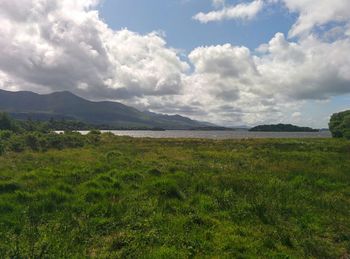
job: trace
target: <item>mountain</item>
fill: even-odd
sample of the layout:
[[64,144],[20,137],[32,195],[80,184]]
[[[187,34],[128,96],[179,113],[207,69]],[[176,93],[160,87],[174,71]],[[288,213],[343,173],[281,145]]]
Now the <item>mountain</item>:
[[189,129],[214,126],[211,124],[197,121],[178,115],[166,115],[153,113],[148,111],[142,112],[136,109],[117,102],[101,101],[103,102],[95,102],[87,100],[66,91],[43,95],[27,91],[13,92],[2,90],[0,88],[0,111],[6,112],[15,118],[19,119],[48,120],[52,118],[56,119],[77,120],[87,123],[99,125],[107,125],[117,128],[153,128],[176,129]]

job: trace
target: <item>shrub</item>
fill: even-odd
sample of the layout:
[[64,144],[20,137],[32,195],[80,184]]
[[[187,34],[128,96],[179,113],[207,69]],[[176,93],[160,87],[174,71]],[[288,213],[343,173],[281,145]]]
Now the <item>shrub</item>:
[[25,144],[31,149],[36,151],[39,150],[40,146],[39,140],[37,136],[35,134],[31,133],[30,133],[26,135],[25,136]]
[[0,130],[0,140],[6,140],[10,139],[10,138],[13,134],[13,132],[9,130]]
[[83,137],[80,133],[74,132],[69,132],[71,133],[64,132],[66,133],[62,135],[58,135],[62,138],[61,141],[63,142],[63,146],[66,147],[72,148],[83,147],[85,143],[84,142],[84,135]]
[[101,132],[98,130],[92,130],[87,134],[90,135],[101,135]]
[[22,137],[17,135],[13,135],[15,136],[12,136],[10,140],[9,139],[10,150],[16,152],[21,152],[25,149],[25,145],[24,141]]
[[54,133],[46,135],[48,148],[63,149],[64,145],[61,139],[61,134],[57,134]]
[[63,134],[58,134],[54,133],[45,135],[46,138],[43,142],[47,144],[47,148],[61,149],[66,148],[73,148],[82,147],[85,145],[84,138],[80,133],[72,132],[66,132]]
[[101,132],[97,130],[93,130],[89,132],[86,137],[87,137],[87,139],[88,143],[92,144],[96,144],[100,142],[101,138]]
[[39,139],[39,144],[42,151],[47,151],[48,147],[48,142],[46,138],[46,136],[41,136]]

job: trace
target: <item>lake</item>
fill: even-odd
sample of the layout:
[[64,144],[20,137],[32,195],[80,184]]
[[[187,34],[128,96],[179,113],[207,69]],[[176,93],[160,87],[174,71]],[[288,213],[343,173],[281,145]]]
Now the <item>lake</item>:
[[[118,136],[127,136],[139,138],[193,138],[216,139],[235,139],[258,138],[330,138],[332,134],[328,131],[314,132],[251,132],[243,130],[231,131],[202,131],[180,130],[153,131],[132,130],[114,130],[110,131],[101,131],[104,132],[110,132]],[[83,134],[87,134],[89,131],[79,131]]]

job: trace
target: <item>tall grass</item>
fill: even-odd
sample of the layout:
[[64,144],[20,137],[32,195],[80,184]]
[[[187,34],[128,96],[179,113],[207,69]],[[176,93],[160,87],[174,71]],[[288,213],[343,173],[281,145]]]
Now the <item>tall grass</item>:
[[223,141],[203,140],[136,139],[101,134],[98,145],[71,149],[42,151],[7,152],[0,157],[0,257],[9,258],[72,258],[91,257],[114,258],[185,258],[189,257],[262,258],[346,258],[350,253],[350,143],[342,140],[227,140]]

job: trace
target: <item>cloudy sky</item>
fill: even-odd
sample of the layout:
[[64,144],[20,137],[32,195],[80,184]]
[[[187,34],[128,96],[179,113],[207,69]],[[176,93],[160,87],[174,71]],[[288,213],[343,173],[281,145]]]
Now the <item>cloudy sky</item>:
[[350,108],[350,0],[143,0],[0,0],[0,88],[8,90],[29,90],[41,93],[68,90],[92,100],[115,100],[142,109],[162,113],[179,114],[228,126],[251,125],[282,122],[315,127],[326,127],[331,113]]

